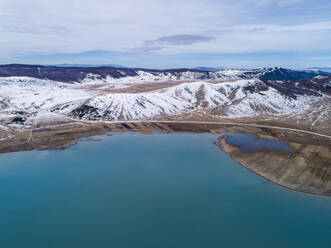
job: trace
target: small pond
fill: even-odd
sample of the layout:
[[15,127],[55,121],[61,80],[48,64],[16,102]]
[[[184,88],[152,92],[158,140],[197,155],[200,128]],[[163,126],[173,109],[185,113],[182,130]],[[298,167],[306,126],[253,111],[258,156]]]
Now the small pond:
[[242,151],[247,152],[258,152],[265,148],[272,150],[280,151],[293,152],[293,150],[289,145],[282,141],[265,139],[259,137],[251,134],[243,133],[222,132],[221,134],[227,136],[227,143],[235,146],[241,149]]

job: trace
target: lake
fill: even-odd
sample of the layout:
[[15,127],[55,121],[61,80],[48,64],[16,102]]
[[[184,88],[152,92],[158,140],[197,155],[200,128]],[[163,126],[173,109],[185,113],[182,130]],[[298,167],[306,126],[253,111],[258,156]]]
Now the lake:
[[81,141],[76,145],[64,150],[48,151],[31,151],[0,155],[0,248],[43,248],[47,247],[76,248],[99,247],[170,248],[269,247],[281,248],[331,247],[331,198],[292,191],[274,184],[254,174],[238,164],[213,143],[217,141],[218,135],[206,134],[180,133],[147,135],[127,133],[115,134],[111,136],[101,136],[102,142]]

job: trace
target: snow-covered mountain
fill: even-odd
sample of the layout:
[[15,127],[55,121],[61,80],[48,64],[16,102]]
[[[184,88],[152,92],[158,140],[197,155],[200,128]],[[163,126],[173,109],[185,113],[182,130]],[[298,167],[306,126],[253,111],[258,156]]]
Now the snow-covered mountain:
[[203,110],[218,116],[235,117],[251,116],[263,114],[269,114],[273,115],[288,114],[299,111],[303,112],[308,108],[312,102],[317,101],[326,96],[315,92],[310,94],[303,94],[297,93],[296,97],[291,97],[279,91],[275,88],[258,79],[250,79],[248,80],[240,80],[232,82],[212,83],[200,81],[196,82],[184,83],[171,87],[155,91],[142,93],[106,94],[91,99],[81,106],[73,110],[68,114],[78,118],[93,120],[133,120],[151,118],[162,116],[175,115],[199,110]]
[[328,73],[331,73],[331,67],[312,67],[314,68],[309,68],[306,70],[320,71]]
[[241,70],[225,69],[217,72],[218,77],[226,77],[238,79],[239,78],[244,78],[248,79],[253,78],[258,78],[264,80],[285,80],[292,81],[308,79],[315,77],[317,75],[328,75],[328,73],[317,70],[294,70],[278,67],[265,67],[267,68],[262,68],[246,70]]
[[[330,103],[331,89],[331,76],[279,68],[264,68],[252,70],[233,70],[227,69],[215,72],[200,71],[181,69],[161,71],[140,69],[136,71],[129,69],[116,69],[117,73],[124,74],[129,70],[129,73],[122,77],[113,77],[107,69],[98,68],[92,74],[91,70],[96,68],[71,68],[62,75],[59,71],[46,70],[45,74],[40,69],[40,74],[43,79],[32,77],[29,65],[28,72],[20,71],[21,74],[26,74],[31,76],[17,76],[3,77],[13,71],[6,71],[2,66],[0,81],[0,125],[24,124],[40,116],[48,116],[59,115],[88,120],[139,120],[176,115],[198,111],[210,115],[222,117],[238,117],[264,115],[288,115],[302,113],[315,106],[321,101]],[[58,78],[67,78],[68,74],[72,79],[83,71],[88,73],[79,81],[51,80],[43,75],[54,75]],[[75,71],[74,75],[70,75],[71,69]],[[155,84],[159,87],[149,87]]]
[[0,77],[10,77],[14,76],[19,77],[29,77],[68,83],[82,83],[93,80],[105,82],[111,80],[125,82],[131,81],[132,82],[153,81],[157,82],[164,81],[201,80],[224,80],[247,79],[258,78],[264,80],[302,80],[311,78],[317,75],[322,75],[327,74],[319,71],[309,70],[299,71],[276,67],[242,70],[225,69],[217,71],[200,70],[192,69],[180,69],[158,70],[131,68],[122,68],[105,66],[103,67],[70,67],[27,65],[11,64],[13,65],[0,65]]

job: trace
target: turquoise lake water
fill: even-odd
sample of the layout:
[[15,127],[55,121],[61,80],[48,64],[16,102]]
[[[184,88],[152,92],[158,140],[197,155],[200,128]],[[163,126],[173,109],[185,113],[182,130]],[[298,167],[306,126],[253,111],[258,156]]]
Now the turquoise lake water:
[[235,162],[214,144],[217,140],[218,135],[181,133],[146,135],[125,133],[102,137],[103,141],[99,142],[82,141],[69,149],[53,151],[34,151],[0,155],[0,248],[7,248],[88,248],[109,247],[120,248],[124,247],[143,248],[197,248],[241,247],[310,248],[331,247],[331,198],[295,192],[276,185],[252,173]]

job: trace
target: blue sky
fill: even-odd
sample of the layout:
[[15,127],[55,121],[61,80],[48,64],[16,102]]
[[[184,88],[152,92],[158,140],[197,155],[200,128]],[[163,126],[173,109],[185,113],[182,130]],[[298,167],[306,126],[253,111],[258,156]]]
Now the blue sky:
[[331,0],[239,0],[235,1],[225,0],[120,0],[87,0],[83,1],[71,0],[44,1],[40,0],[0,0],[0,63],[59,64],[64,63],[87,64],[117,64],[133,67],[165,68],[206,66],[225,67],[257,67],[274,65],[295,68],[300,68],[320,66],[326,67],[331,65]]

